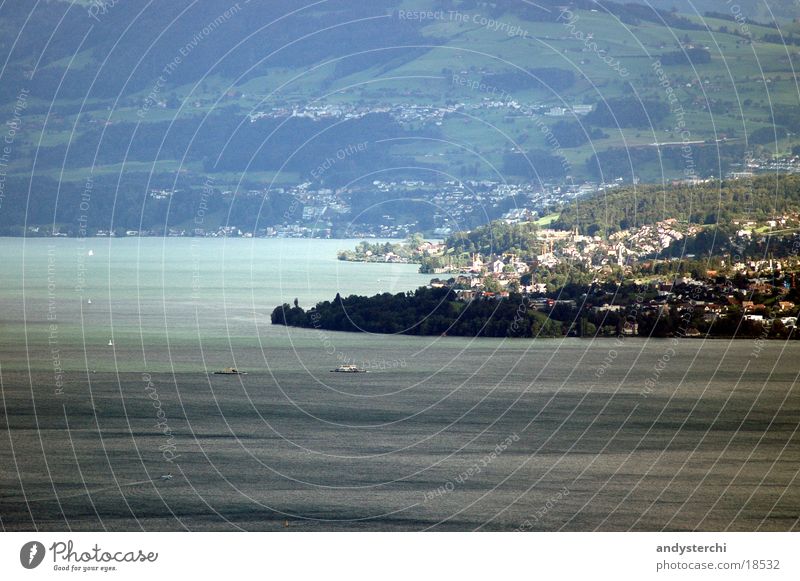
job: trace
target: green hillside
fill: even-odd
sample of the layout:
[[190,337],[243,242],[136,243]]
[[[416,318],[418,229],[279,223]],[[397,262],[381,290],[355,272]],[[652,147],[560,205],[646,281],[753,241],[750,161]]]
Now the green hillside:
[[785,176],[765,176],[753,179],[717,181],[692,186],[685,185],[626,187],[582,200],[565,208],[554,223],[553,227],[570,229],[576,226],[588,233],[609,233],[672,218],[680,221],[698,224],[729,224],[736,219],[761,221],[785,214],[800,212],[800,175]]

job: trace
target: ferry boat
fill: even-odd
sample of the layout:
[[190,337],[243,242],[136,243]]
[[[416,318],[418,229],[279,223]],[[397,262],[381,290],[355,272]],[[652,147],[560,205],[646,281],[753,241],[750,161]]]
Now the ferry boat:
[[330,372],[351,373],[365,373],[368,371],[360,368],[353,364],[344,364],[339,366],[335,369]]
[[239,371],[238,369],[230,367],[226,367],[221,371],[215,371],[214,374],[225,375],[247,375],[247,372]]

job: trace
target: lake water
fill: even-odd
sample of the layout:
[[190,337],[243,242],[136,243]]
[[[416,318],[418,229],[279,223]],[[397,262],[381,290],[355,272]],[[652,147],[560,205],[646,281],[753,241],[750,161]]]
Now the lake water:
[[[356,241],[203,239],[0,239],[0,261],[5,269],[0,294],[0,468],[0,521],[6,530],[330,530],[786,530],[797,528],[800,494],[798,486],[800,401],[796,384],[800,347],[797,342],[629,340],[509,340],[345,334],[271,326],[268,316],[275,305],[297,299],[303,307],[341,293],[401,292],[429,282],[413,265],[353,264],[336,261],[336,250],[353,246]],[[371,373],[352,375],[329,373],[337,365],[348,361],[370,368]],[[216,376],[212,372],[232,365],[248,372],[245,376]]]

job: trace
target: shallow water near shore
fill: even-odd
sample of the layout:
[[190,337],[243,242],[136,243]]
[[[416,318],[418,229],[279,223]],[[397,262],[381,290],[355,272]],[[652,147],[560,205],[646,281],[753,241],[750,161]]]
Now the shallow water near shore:
[[[7,271],[0,293],[0,372],[3,412],[0,416],[0,516],[4,530],[649,530],[790,530],[797,527],[800,493],[798,488],[800,399],[796,385],[800,347],[796,342],[736,340],[508,340],[349,334],[272,326],[268,316],[275,305],[297,299],[304,308],[334,295],[408,291],[429,281],[415,266],[337,262],[335,250],[352,247],[356,241],[180,239],[0,239],[0,257]],[[363,375],[330,373],[340,363],[357,363],[371,370]],[[248,372],[238,377],[212,374],[231,365]]]

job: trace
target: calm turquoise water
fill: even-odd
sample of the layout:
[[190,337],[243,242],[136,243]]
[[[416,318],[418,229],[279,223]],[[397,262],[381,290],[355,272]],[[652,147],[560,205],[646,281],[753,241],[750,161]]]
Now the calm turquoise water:
[[[189,343],[214,349],[231,342],[262,338],[269,343],[280,333],[269,323],[269,315],[276,305],[297,300],[306,308],[321,300],[332,300],[336,294],[373,294],[381,292],[403,292],[428,283],[431,276],[418,274],[416,265],[347,263],[336,259],[336,250],[354,247],[356,240],[175,239],[139,238],[116,239],[7,239],[0,241],[0,259],[7,273],[0,292],[7,329],[36,343],[47,339],[50,324],[56,324],[58,339],[70,344],[87,339],[87,347],[106,345],[110,338],[120,346],[137,341],[144,352],[149,346],[161,353],[170,341],[183,350]],[[65,361],[85,368],[83,359]],[[111,360],[95,362],[102,368]]]
[[112,300],[143,299],[173,301],[196,300],[199,305],[228,302],[238,305],[246,303],[269,307],[298,297],[305,304],[332,298],[337,291],[352,293],[401,292],[427,283],[431,276],[418,274],[416,265],[348,263],[336,260],[337,249],[352,249],[358,240],[136,238],[114,239],[34,239],[0,238],[0,259],[8,276],[0,292],[0,297],[14,299],[24,289],[27,298],[47,298],[47,276],[54,273],[58,298],[63,301],[80,295],[92,299],[110,296]]
[[[800,493],[796,478],[800,468],[798,342],[628,340],[503,340],[329,333],[269,325],[272,307],[297,298],[305,306],[340,293],[402,292],[428,282],[412,265],[347,264],[335,260],[336,249],[351,247],[354,241],[161,239],[88,240],[0,239],[0,258],[5,270],[0,292],[0,522],[9,530],[283,530],[285,521],[298,530],[663,530],[789,530],[797,527]],[[354,375],[329,373],[345,361],[364,365],[371,373]],[[232,364],[248,372],[245,376],[216,376],[212,372]]]

